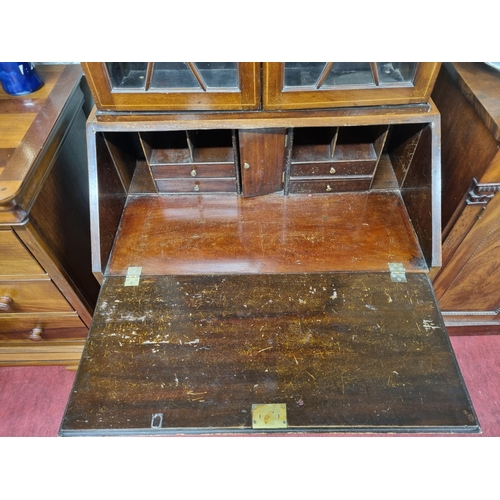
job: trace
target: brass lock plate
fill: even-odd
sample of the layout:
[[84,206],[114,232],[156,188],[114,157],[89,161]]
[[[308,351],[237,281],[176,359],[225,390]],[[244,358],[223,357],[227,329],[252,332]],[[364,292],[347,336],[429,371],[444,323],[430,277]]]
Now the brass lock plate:
[[282,403],[277,404],[256,404],[252,405],[252,429],[275,429],[286,428],[288,427],[287,418],[286,404]]

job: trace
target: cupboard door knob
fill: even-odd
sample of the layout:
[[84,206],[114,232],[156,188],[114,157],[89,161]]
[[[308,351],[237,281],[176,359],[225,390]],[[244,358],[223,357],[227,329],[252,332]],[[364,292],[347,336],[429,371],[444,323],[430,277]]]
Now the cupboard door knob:
[[197,175],[197,173],[196,169],[193,169],[191,172],[191,176],[194,177],[198,176]]
[[29,339],[33,341],[38,341],[42,340],[43,330],[42,328],[36,327],[34,328],[33,328],[29,336]]
[[3,296],[1,297],[0,298],[0,311],[6,312],[10,312],[12,309],[13,300],[9,297],[7,296]]
[[330,174],[335,174],[336,172],[335,168],[333,167],[331,167],[330,172]]
[[250,165],[249,164],[245,162],[244,165],[244,169],[248,169],[246,170],[250,169]]
[[327,185],[326,190],[328,192],[332,191],[332,189],[330,185]]

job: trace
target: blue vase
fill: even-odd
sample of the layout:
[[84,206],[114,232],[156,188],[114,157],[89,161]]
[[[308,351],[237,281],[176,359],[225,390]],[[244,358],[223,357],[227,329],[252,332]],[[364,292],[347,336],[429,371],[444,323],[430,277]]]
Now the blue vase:
[[37,73],[33,64],[29,62],[0,62],[0,81],[5,92],[11,95],[18,96],[32,93],[39,89],[43,86],[43,82]]

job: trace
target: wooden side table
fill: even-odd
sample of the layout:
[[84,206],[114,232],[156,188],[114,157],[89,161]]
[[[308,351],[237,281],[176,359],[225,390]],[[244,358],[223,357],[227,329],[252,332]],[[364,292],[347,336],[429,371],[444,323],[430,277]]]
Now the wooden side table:
[[442,205],[443,239],[442,268],[433,271],[433,283],[449,334],[500,333],[500,284],[498,278],[498,267],[500,263],[500,154],[500,73],[484,63],[447,63],[442,68],[432,96],[441,114],[442,124]]
[[30,95],[13,97],[0,90],[0,365],[49,364],[61,364],[75,369],[81,355],[99,289],[98,283],[91,271],[86,142],[85,133],[84,94],[82,90],[82,72],[79,64],[69,65],[38,65],[37,70],[45,83],[40,90]]

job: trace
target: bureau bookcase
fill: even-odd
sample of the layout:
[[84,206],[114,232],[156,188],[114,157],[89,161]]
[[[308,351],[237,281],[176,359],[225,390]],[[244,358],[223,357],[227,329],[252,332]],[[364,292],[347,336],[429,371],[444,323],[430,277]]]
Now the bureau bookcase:
[[[266,109],[264,97],[256,109],[227,111],[198,109],[170,112],[168,101],[161,111],[150,111],[148,98],[139,112],[109,110],[98,106],[88,120],[88,137],[93,271],[102,286],[90,333],[60,431],[61,435],[305,432],[314,431],[479,432],[479,426],[461,376],[428,277],[429,268],[440,265],[440,115],[428,95],[417,104],[410,98],[403,104],[397,102],[359,106],[332,103],[328,109]],[[322,63],[320,70],[295,62],[294,72],[303,65],[303,77],[330,82],[327,91],[358,90],[383,67],[370,62],[367,67],[339,68],[351,81],[335,84],[328,76],[338,63]],[[99,103],[98,75],[115,68],[114,63],[83,64]],[[417,70],[402,63],[389,63],[407,77],[403,88],[411,90]],[[145,79],[152,82],[156,64],[144,63]],[[267,63],[252,63],[263,69],[262,96],[266,96]],[[182,63],[195,75],[199,63]],[[140,91],[129,101],[140,106]],[[110,72],[104,83],[115,85]],[[367,85],[385,87],[380,80]],[[166,102],[170,94],[165,90],[161,97]]]

